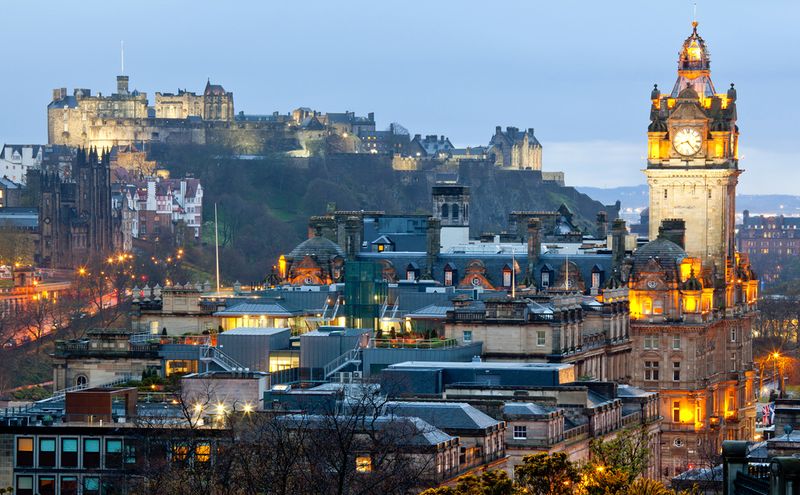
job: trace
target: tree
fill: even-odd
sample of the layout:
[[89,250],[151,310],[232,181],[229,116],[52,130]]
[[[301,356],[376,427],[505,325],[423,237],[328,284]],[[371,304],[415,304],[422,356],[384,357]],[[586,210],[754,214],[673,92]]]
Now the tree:
[[646,428],[629,428],[621,431],[611,440],[596,439],[591,441],[590,446],[591,459],[590,463],[596,473],[605,473],[610,472],[623,474],[628,483],[642,475],[648,469],[650,454],[650,439]]
[[501,470],[490,470],[482,472],[480,476],[473,474],[463,476],[457,479],[455,487],[448,486],[433,488],[423,491],[421,495],[513,495],[517,493],[513,482],[508,476],[506,472]]
[[515,467],[515,477],[517,485],[528,493],[536,495],[565,495],[574,493],[577,484],[580,480],[580,475],[576,466],[570,461],[565,453],[560,452],[551,455],[544,453],[525,456],[522,464]]

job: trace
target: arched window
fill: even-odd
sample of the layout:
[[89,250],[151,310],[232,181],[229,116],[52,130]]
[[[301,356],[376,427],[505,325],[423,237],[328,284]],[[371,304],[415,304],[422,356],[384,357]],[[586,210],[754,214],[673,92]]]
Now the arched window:
[[444,220],[445,219],[449,217],[449,205],[445,203],[446,204],[442,204],[441,209],[441,216]]
[[452,206],[452,219],[456,220],[457,219],[459,218],[459,205],[455,203]]
[[84,375],[77,375],[75,381],[76,386],[79,386],[84,387],[88,385],[88,378]]

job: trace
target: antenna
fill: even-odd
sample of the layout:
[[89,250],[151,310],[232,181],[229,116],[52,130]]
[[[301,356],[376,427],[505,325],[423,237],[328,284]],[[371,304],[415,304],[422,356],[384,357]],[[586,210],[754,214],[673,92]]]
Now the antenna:
[[123,75],[125,74],[124,65],[124,41],[121,41],[121,75]]
[[696,21],[697,19],[697,1],[693,2],[693,21]]

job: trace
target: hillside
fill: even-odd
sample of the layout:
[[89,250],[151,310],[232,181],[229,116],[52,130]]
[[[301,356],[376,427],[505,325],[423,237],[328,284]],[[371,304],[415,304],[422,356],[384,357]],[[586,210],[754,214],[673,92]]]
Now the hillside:
[[[751,194],[738,194],[736,200],[736,209],[738,214],[745,210],[749,210],[752,215],[769,214],[800,215],[800,196],[772,194],[755,195]],[[586,187],[582,186],[577,187],[578,190],[604,203],[609,204],[619,200],[624,211],[646,208],[648,204],[648,188],[645,184],[636,186],[627,186],[611,188]]]
[[[307,236],[308,216],[323,214],[331,207],[341,210],[382,210],[388,213],[426,213],[430,211],[430,189],[436,178],[433,171],[400,172],[392,169],[389,157],[370,155],[339,155],[300,161],[276,155],[258,159],[240,160],[219,149],[195,146],[152,148],[150,155],[169,169],[173,177],[192,175],[200,179],[204,188],[204,221],[213,221],[213,203],[218,204],[220,222],[221,266],[224,280],[248,282],[262,280],[279,255],[288,251]],[[471,231],[473,235],[505,230],[508,212],[516,210],[556,210],[563,202],[572,210],[580,227],[593,232],[596,212],[606,207],[572,188],[542,182],[539,173],[524,171],[499,171],[492,167],[469,165],[459,171],[459,182],[472,187]],[[198,267],[210,270],[213,263],[207,249],[192,260]],[[214,241],[210,223],[203,237],[208,244]]]

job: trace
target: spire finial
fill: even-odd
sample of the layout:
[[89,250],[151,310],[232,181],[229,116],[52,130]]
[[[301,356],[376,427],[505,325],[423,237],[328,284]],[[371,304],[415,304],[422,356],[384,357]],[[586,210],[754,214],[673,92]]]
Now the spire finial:
[[694,30],[696,31],[697,25],[698,25],[697,18],[697,1],[693,2],[693,18],[692,25]]

